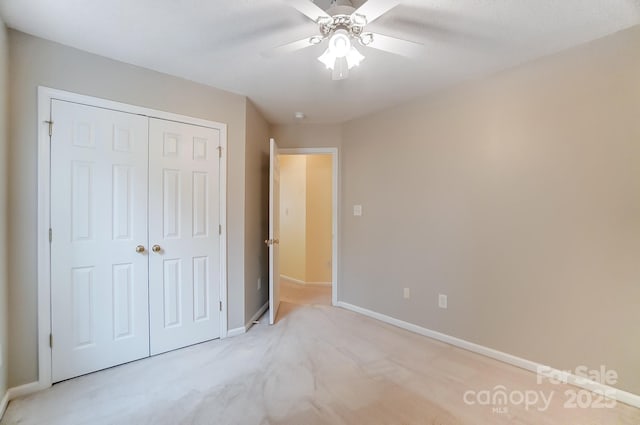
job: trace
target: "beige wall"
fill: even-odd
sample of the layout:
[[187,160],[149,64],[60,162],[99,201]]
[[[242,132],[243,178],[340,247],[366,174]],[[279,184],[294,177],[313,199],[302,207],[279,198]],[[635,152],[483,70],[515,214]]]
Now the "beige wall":
[[228,125],[228,266],[229,328],[244,326],[245,244],[245,133],[246,99],[240,96],[163,74],[115,61],[10,30],[9,34],[10,98],[9,172],[12,178],[9,184],[9,243],[12,248],[9,254],[9,307],[10,321],[9,338],[11,345],[9,349],[9,386],[15,386],[37,380],[36,246],[37,188],[36,114],[37,86],[41,85],[190,116],[223,122]]
[[306,273],[305,282],[310,283],[330,283],[332,279],[332,212],[332,163],[333,159],[331,155],[306,155],[306,234],[305,265]]
[[272,125],[270,131],[280,148],[307,148],[340,147],[342,143],[342,125],[336,124],[292,124],[290,125]]
[[[245,306],[244,320],[247,325],[254,315],[268,300],[269,295],[268,274],[268,249],[264,242],[268,237],[269,173],[269,125],[251,101],[247,101],[246,108],[246,148],[245,181]],[[261,279],[261,286],[258,290],[257,279]]]
[[8,233],[7,225],[8,221],[7,213],[8,209],[7,194],[8,177],[7,142],[8,131],[7,127],[8,79],[8,54],[7,31],[4,24],[0,18],[0,206],[0,326],[0,399],[4,397],[8,384],[8,305],[7,301],[8,291],[7,249]]
[[307,159],[305,155],[280,155],[280,162],[280,271],[281,275],[301,281],[306,281],[306,189],[306,169]]
[[[620,373],[619,388],[640,394],[640,307],[640,27],[594,43],[428,100],[417,101],[345,124],[342,151],[342,226],[340,300],[553,367],[572,370],[581,364],[597,369],[601,364]],[[438,293],[448,294],[449,309],[438,309]],[[363,217],[351,215],[352,204],[363,204]],[[411,287],[411,300],[403,299],[403,287]]]

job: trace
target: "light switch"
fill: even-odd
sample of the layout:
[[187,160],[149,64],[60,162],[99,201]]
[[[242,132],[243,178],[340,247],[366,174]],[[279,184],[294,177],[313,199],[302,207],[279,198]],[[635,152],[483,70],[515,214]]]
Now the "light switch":
[[353,215],[356,216],[362,216],[362,205],[354,205],[353,208]]

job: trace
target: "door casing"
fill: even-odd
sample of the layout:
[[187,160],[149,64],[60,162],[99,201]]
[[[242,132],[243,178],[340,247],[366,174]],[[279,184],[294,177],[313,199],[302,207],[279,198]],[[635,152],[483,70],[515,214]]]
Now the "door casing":
[[220,130],[221,157],[220,168],[220,222],[222,229],[220,240],[220,298],[222,302],[222,309],[220,313],[220,338],[227,337],[227,317],[228,313],[227,286],[227,234],[226,211],[227,189],[227,128],[226,124],[127,104],[74,93],[42,86],[38,86],[38,187],[37,201],[38,207],[37,230],[37,271],[38,381],[25,386],[25,393],[44,389],[52,386],[52,351],[50,346],[51,326],[51,276],[50,272],[51,252],[49,239],[51,190],[50,185],[50,142],[51,100],[56,99],[101,108],[141,115],[151,118],[156,118]]

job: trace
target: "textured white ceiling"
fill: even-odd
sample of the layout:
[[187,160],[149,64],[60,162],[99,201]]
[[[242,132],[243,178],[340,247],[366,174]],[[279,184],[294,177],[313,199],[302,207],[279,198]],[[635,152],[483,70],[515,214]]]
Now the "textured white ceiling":
[[[277,58],[263,58],[260,53],[270,48],[314,34],[318,27],[281,0],[0,0],[0,12],[9,27],[94,53],[249,96],[272,123],[292,123],[294,111],[304,111],[308,122],[342,122],[427,93],[438,87],[505,67],[577,44],[583,43],[640,23],[640,0],[405,0],[396,8],[369,26],[370,30],[424,43],[424,53],[419,59],[408,59],[368,48],[360,48],[366,59],[345,81],[332,81],[329,73],[316,58],[323,52],[324,46],[316,46]],[[326,8],[330,0],[316,0],[319,6]],[[364,0],[354,0],[354,5],[362,4]]]

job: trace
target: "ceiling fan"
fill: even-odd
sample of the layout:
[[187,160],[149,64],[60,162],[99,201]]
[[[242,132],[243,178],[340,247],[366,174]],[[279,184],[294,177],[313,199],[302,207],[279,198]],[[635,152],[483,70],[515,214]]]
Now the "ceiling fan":
[[328,40],[325,52],[318,58],[328,69],[332,70],[332,77],[335,81],[348,78],[350,69],[360,64],[364,57],[353,44],[368,48],[373,48],[400,55],[410,57],[420,54],[422,50],[422,44],[380,34],[366,31],[366,26],[401,3],[401,0],[369,0],[356,10],[350,0],[332,0],[329,8],[325,11],[309,0],[285,0],[290,5],[314,21],[319,26],[319,33],[309,37],[280,46],[263,53],[264,56],[270,57],[292,52],[308,47],[321,44]]

